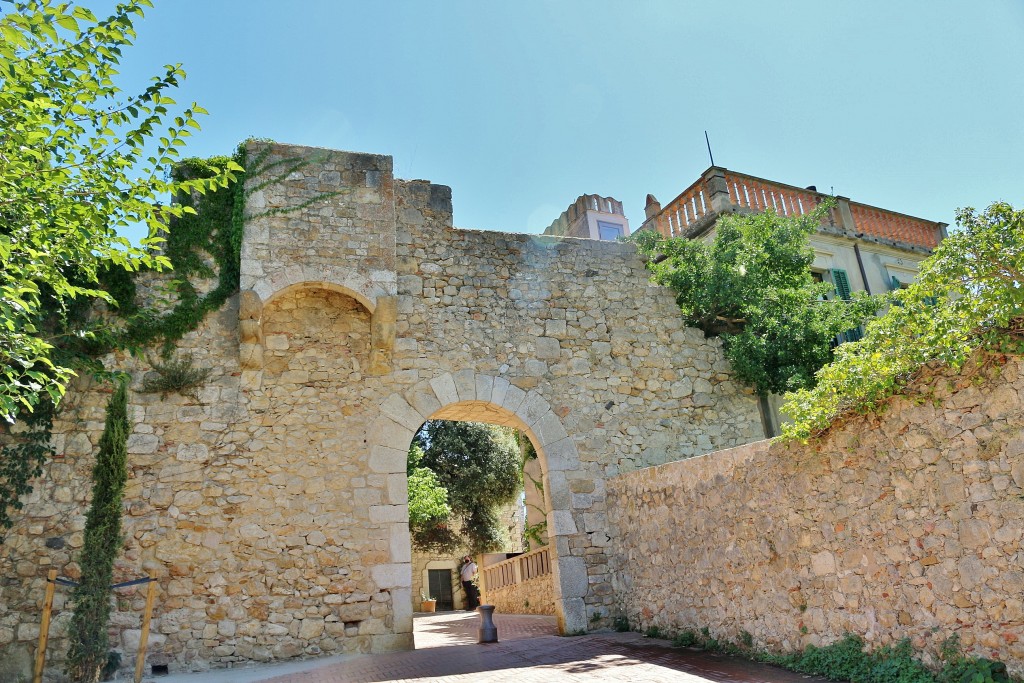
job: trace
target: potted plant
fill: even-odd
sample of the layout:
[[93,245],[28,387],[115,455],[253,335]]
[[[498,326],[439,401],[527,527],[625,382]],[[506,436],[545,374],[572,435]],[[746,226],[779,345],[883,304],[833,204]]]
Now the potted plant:
[[421,611],[423,612],[432,613],[436,611],[436,599],[425,592],[421,592]]

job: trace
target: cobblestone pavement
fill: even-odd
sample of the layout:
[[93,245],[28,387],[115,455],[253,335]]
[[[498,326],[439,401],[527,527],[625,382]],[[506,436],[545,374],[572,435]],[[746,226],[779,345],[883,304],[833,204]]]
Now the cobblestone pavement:
[[626,681],[642,683],[808,683],[825,681],[732,657],[669,647],[667,642],[648,639],[636,633],[603,633],[572,637],[555,636],[554,620],[546,617],[506,615],[495,615],[500,642],[495,644],[476,644],[477,615],[463,612],[432,615],[417,615],[415,623],[416,651],[376,655],[360,655],[300,673],[265,679],[267,683],[367,683],[388,681],[489,682],[514,681],[518,683],[558,683],[562,681]]

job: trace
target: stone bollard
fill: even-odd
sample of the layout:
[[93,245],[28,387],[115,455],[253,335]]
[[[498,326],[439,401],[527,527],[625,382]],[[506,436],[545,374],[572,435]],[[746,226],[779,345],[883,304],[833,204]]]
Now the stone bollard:
[[481,605],[477,608],[481,616],[481,624],[478,633],[478,643],[491,643],[498,642],[497,630],[492,617],[495,607],[492,605]]

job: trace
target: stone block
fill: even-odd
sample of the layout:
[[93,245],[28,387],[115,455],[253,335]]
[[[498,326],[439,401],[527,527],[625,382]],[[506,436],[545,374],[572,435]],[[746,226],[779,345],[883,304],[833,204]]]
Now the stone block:
[[533,424],[532,428],[539,438],[542,444],[554,443],[569,437],[555,413],[549,411]]
[[502,405],[503,407],[511,412],[518,414],[518,410],[527,396],[526,392],[514,385],[510,385],[506,390]]
[[369,469],[373,472],[385,474],[400,473],[405,473],[407,466],[408,450],[401,450],[385,446],[373,446],[370,451],[368,462]]
[[523,403],[516,412],[525,424],[532,426],[543,416],[550,412],[550,405],[539,392],[531,391],[527,396]]
[[470,369],[464,369],[454,373],[453,378],[456,388],[458,396],[458,400],[462,402],[476,400],[476,373]]
[[579,458],[575,443],[572,438],[565,438],[542,446],[549,473],[555,471],[569,471],[578,469],[580,466]]
[[412,561],[411,556],[411,536],[407,524],[394,524],[391,528],[389,534],[389,540],[390,558],[392,563],[408,563]]
[[459,402],[459,393],[452,375],[448,373],[430,380],[430,384],[436,397],[442,407]]
[[371,639],[370,652],[373,654],[381,654],[391,652],[405,651],[414,649],[413,635],[410,631],[409,633],[401,633],[373,635]]
[[408,505],[371,505],[369,508],[369,516],[370,522],[375,524],[386,523],[408,523]]
[[311,640],[322,635],[325,627],[325,623],[322,617],[307,617],[302,619],[298,634],[298,637],[303,640]]
[[273,335],[266,335],[264,342],[265,348],[268,350],[287,350],[289,347],[289,340],[287,335],[281,334],[277,334]]
[[386,502],[397,505],[404,505],[408,503],[408,480],[407,476],[404,472],[396,474],[389,474],[386,479]]
[[370,575],[375,585],[380,589],[411,588],[411,565],[408,563],[390,563],[388,564],[380,564],[370,567]]
[[426,383],[422,388],[415,388],[407,394],[407,400],[423,419],[427,419],[439,410],[442,406],[429,383]]
[[570,510],[552,510],[547,513],[548,529],[548,534],[559,535],[569,535],[576,534],[578,530],[573,514]]
[[414,432],[422,425],[424,421],[423,416],[404,399],[398,394],[391,394],[381,405],[381,412],[392,419],[396,423]]
[[390,418],[383,416],[378,418],[369,432],[367,440],[371,443],[377,444],[401,451],[406,453],[414,435],[413,430],[399,424]]
[[398,634],[413,633],[413,611],[411,590],[407,589],[393,589],[391,592],[391,598],[393,621],[393,631]]
[[127,440],[127,452],[130,454],[151,454],[157,452],[159,444],[159,438],[154,435],[150,434],[132,433]]
[[568,509],[571,504],[571,492],[567,480],[565,471],[559,470],[549,470],[546,478],[544,481],[544,501],[547,509]]
[[584,558],[576,556],[559,556],[555,570],[555,577],[559,586],[563,600],[569,598],[584,598],[589,590],[589,583],[586,563]]
[[493,381],[492,391],[490,400],[492,404],[500,406],[503,405],[503,402],[511,384],[508,380],[502,377],[495,377]]
[[582,633],[587,631],[589,625],[586,610],[586,604],[582,598],[565,598],[563,593],[563,599],[559,601],[556,607],[560,633],[567,635]]
[[545,336],[558,339],[564,339],[567,335],[566,320],[547,320],[545,323]]
[[488,375],[478,374],[476,377],[476,400],[490,403],[493,389],[494,378]]
[[[537,337],[534,342],[535,348],[535,354],[538,359],[548,360],[551,359],[558,359],[560,355],[560,345],[558,339],[546,336],[544,337]],[[564,321],[562,323],[564,327]]]

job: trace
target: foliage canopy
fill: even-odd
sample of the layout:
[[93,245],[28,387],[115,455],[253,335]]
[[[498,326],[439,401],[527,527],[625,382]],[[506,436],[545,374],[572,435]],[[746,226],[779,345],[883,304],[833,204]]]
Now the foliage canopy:
[[417,549],[450,552],[465,544],[474,553],[496,550],[503,545],[506,535],[500,524],[497,508],[514,500],[522,488],[522,462],[514,429],[474,422],[428,421],[417,434],[411,447],[409,461],[410,527],[414,545]]
[[763,395],[813,386],[815,372],[832,358],[835,336],[858,326],[881,306],[879,301],[860,292],[848,300],[837,297],[826,299],[834,285],[814,281],[810,268],[815,256],[808,239],[832,205],[828,200],[807,216],[782,217],[770,209],[761,214],[729,214],[719,217],[712,242],[675,237],[666,239],[653,231],[641,230],[630,238],[647,259],[653,282],[673,288],[686,323],[703,331],[708,336],[722,336],[726,353],[737,377]]
[[[150,0],[131,0],[117,5],[112,15],[100,20],[87,8],[45,0],[16,1],[0,19],[0,211],[0,417],[10,422],[23,410],[31,410],[44,397],[57,404],[74,369],[53,354],[55,340],[42,324],[48,307],[65,316],[72,300],[100,299],[112,303],[115,298],[98,286],[101,271],[168,267],[168,259],[154,251],[169,220],[192,212],[191,207],[166,203],[160,199],[203,192],[226,185],[241,168],[231,160],[210,176],[169,180],[171,168],[204,109],[195,104],[172,114],[176,103],[168,93],[186,76],[180,65],[169,65],[141,92],[126,95],[115,83],[123,49],[135,40],[133,22],[141,17]],[[136,247],[116,231],[134,224],[147,225],[149,235]]]
[[920,266],[918,278],[907,288],[890,293],[893,304],[883,315],[868,322],[863,340],[839,346],[834,361],[818,371],[816,387],[797,391],[788,396],[784,409],[794,422],[783,427],[786,436],[804,439],[824,431],[834,419],[851,410],[870,411],[905,386],[926,363],[937,362],[959,369],[975,351],[1024,353],[1024,212],[998,201],[980,213],[969,207],[956,212],[959,230],[950,234]]

